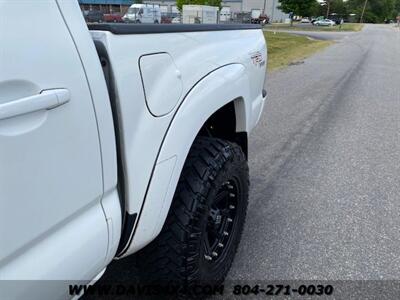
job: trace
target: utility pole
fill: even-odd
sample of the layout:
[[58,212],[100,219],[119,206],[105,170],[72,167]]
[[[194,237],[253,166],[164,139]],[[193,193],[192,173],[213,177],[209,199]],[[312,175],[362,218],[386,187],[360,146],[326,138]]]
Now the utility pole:
[[330,10],[331,0],[326,0],[327,5],[327,9],[326,18],[328,19],[329,18]]
[[267,0],[264,0],[264,3],[263,14],[267,15],[266,14],[266,8]]
[[271,20],[271,25],[274,21],[274,16],[276,5],[276,0],[273,0],[272,9],[270,20]]
[[360,19],[360,23],[363,23],[363,19],[366,8],[368,1],[369,0],[365,0],[364,6],[362,12]]

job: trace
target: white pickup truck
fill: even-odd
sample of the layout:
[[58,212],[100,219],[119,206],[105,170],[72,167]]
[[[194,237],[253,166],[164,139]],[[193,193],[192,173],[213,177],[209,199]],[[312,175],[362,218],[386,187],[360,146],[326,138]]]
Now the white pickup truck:
[[[0,299],[63,299],[71,297],[62,282],[89,282],[100,277],[110,262],[135,253],[138,257],[140,275],[155,280],[182,280],[189,284],[204,280],[222,283],[232,263],[245,221],[249,182],[247,160],[247,137],[259,120],[265,100],[266,46],[263,34],[258,25],[170,25],[100,24],[87,27],[77,2],[69,0],[46,0],[38,1],[2,0],[0,6]],[[48,283],[38,288],[40,282]]]

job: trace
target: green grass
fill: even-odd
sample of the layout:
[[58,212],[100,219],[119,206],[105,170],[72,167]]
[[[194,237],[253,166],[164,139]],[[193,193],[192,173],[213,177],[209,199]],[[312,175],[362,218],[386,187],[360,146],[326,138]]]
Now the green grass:
[[274,24],[263,27],[267,30],[280,30],[301,31],[323,31],[327,32],[352,31],[361,31],[364,25],[363,24],[353,23],[346,23],[341,26],[334,26],[330,27],[320,26],[296,26],[296,22],[293,27],[289,25],[291,24],[284,24],[274,23]]
[[322,50],[333,43],[332,41],[322,41],[312,40],[304,36],[298,36],[291,34],[280,32],[275,33],[271,32],[264,32],[264,35],[267,41],[268,49],[268,66],[269,70],[273,70],[287,66],[292,63],[294,63],[302,60],[318,51]]

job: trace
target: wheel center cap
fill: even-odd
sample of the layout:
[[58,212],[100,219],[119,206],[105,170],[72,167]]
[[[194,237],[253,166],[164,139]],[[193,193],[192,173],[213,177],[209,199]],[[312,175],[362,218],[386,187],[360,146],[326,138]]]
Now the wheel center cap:
[[215,219],[215,224],[217,225],[221,224],[222,216],[219,214],[218,214]]
[[220,210],[218,209],[211,209],[209,214],[213,223],[214,223],[214,226],[219,226],[221,224],[222,220],[222,215]]

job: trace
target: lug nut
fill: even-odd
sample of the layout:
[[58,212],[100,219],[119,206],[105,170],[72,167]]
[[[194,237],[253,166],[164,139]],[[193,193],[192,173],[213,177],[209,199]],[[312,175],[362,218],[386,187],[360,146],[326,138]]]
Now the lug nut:
[[221,243],[218,243],[218,247],[222,248],[223,247],[225,246]]
[[219,256],[218,255],[218,253],[214,251],[213,253],[212,251],[212,255],[215,257]]
[[229,205],[229,209],[235,209],[235,206],[233,205]]
[[234,187],[232,185],[228,184],[227,187],[229,189],[233,189]]
[[232,198],[236,197],[237,196],[233,193],[231,193],[228,195]]
[[206,260],[211,261],[212,259],[212,257],[208,255],[206,255],[204,256]]
[[233,220],[231,218],[227,218],[227,222],[231,223]]
[[224,236],[228,236],[230,234],[226,231],[224,231],[223,234]]

